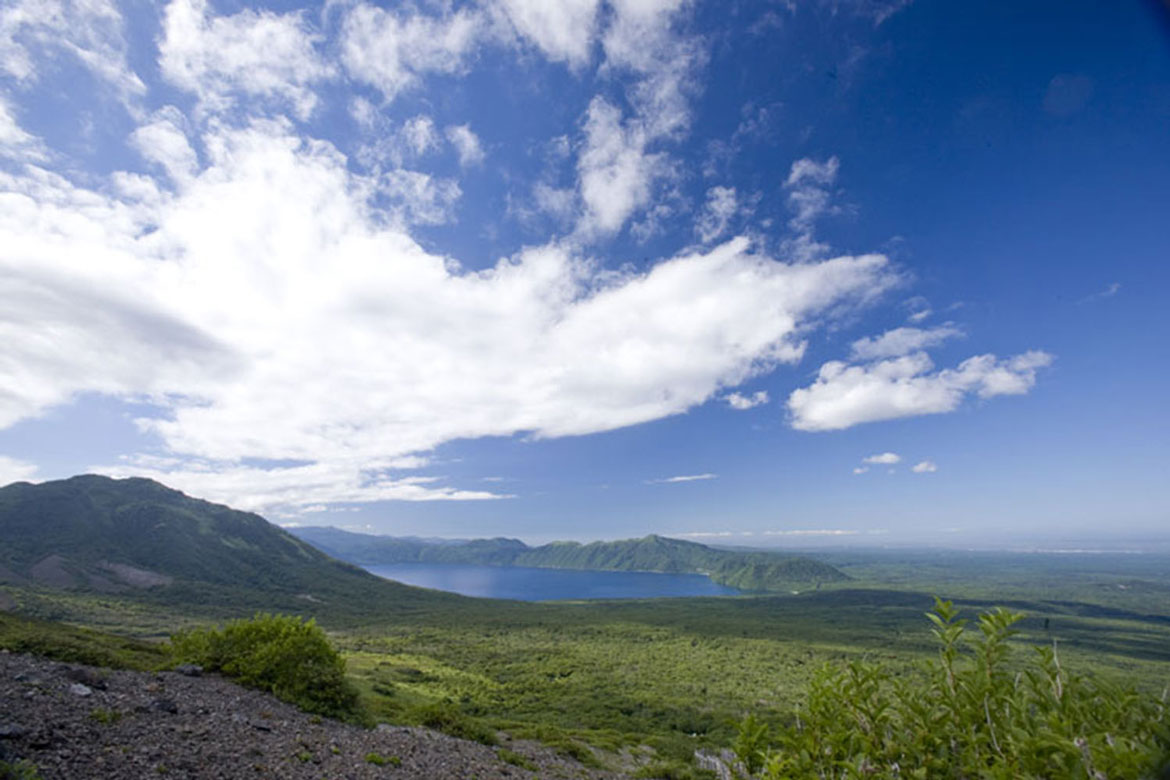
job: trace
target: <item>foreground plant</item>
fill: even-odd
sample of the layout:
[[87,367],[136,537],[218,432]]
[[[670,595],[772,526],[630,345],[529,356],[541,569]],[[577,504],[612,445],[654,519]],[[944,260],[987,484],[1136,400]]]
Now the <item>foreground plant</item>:
[[934,611],[927,614],[940,647],[938,661],[927,664],[926,680],[898,681],[879,665],[855,661],[842,668],[824,667],[811,682],[806,705],[794,724],[770,736],[751,716],[742,723],[735,749],[744,767],[761,779],[820,778],[827,780],[854,778],[1056,778],[1085,779],[1161,777],[1170,748],[1170,728],[1165,711],[1166,693],[1159,700],[1103,680],[1071,674],[1062,667],[1055,647],[1039,647],[1031,664],[1008,666],[1008,639],[1017,632],[1011,627],[1024,616],[999,608],[978,618],[979,635],[971,643],[965,642],[965,625],[953,603],[936,599]]
[[267,691],[307,711],[341,719],[354,720],[359,718],[357,691],[346,678],[344,660],[330,644],[322,629],[312,620],[305,622],[294,616],[259,614],[252,619],[231,621],[224,628],[182,632],[172,636],[172,650],[176,662],[196,663],[211,671],[219,671],[244,685]]

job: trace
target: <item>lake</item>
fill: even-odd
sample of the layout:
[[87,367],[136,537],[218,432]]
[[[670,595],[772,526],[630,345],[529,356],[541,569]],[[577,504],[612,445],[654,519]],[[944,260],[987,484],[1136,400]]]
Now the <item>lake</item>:
[[670,574],[645,572],[604,571],[446,564],[405,563],[363,567],[373,574],[406,584],[457,593],[468,596],[528,601],[644,598],[737,595],[739,590],[712,582],[705,574]]

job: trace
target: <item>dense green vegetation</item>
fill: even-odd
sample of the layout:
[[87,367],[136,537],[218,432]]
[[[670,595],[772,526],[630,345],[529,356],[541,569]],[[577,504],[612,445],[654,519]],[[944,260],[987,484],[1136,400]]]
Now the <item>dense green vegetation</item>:
[[184,631],[173,636],[171,648],[176,662],[197,664],[208,670],[221,672],[244,685],[267,691],[307,711],[345,720],[361,720],[357,691],[345,676],[345,662],[313,620],[306,621],[290,616],[260,614],[249,620],[230,621],[224,628]]
[[841,668],[825,667],[815,676],[795,721],[769,740],[767,727],[750,715],[741,725],[735,748],[745,767],[767,780],[811,778],[1065,778],[1150,778],[1170,765],[1162,763],[1170,754],[1170,717],[1165,710],[1165,700],[1095,678],[1070,673],[1062,666],[1056,647],[1042,648],[1032,664],[1011,664],[1008,641],[1023,615],[999,608],[978,618],[979,636],[964,655],[964,624],[952,602],[936,600],[935,611],[928,613],[939,648],[938,660],[927,667],[923,680],[898,681],[880,664],[854,661]]
[[158,644],[55,622],[35,619],[16,614],[0,612],[0,648],[12,652],[33,654],[64,662],[86,664],[99,667],[153,670],[165,667],[170,659],[166,649]]
[[638,539],[584,543],[563,541],[532,548],[518,540],[505,538],[447,541],[400,538],[353,533],[331,528],[306,527],[294,529],[293,533],[331,555],[359,565],[381,565],[399,563],[438,563],[547,568],[708,574],[715,582],[744,590],[760,592],[800,590],[849,579],[827,563],[808,558],[776,553],[721,550],[696,543],[653,535]]
[[[0,614],[0,647],[114,667],[158,668],[171,658],[154,645],[86,629],[162,639],[179,629],[200,631],[262,610],[315,617],[346,662],[346,678],[358,691],[360,709],[377,719],[406,724],[428,724],[489,743],[501,729],[519,738],[537,738],[569,755],[593,761],[593,747],[609,762],[624,750],[626,767],[647,777],[687,777],[695,749],[728,747],[737,737],[736,724],[751,712],[769,739],[777,739],[819,684],[825,663],[839,669],[863,661],[910,689],[928,691],[932,683],[922,664],[937,654],[922,618],[936,592],[969,610],[989,610],[1000,603],[1024,615],[1007,644],[1058,644],[1062,666],[1098,685],[1136,685],[1142,696],[1160,695],[1170,677],[1170,559],[1157,556],[1064,556],[916,551],[838,551],[820,556],[852,578],[793,595],[536,604],[463,598],[382,581],[312,550],[304,565],[278,554],[287,535],[272,527],[258,535],[251,557],[203,528],[198,502],[149,482],[99,480],[44,484],[54,496],[93,486],[95,496],[61,501],[57,511],[68,515],[71,506],[97,505],[88,522],[117,524],[136,514],[119,508],[144,502],[166,519],[155,540],[123,558],[99,540],[88,553],[69,534],[89,534],[84,523],[73,531],[43,503],[40,525],[0,511],[0,560],[9,570],[0,589]],[[85,567],[106,559],[174,577],[172,584],[103,591],[84,578]],[[211,582],[198,568],[178,569],[152,551],[171,540],[187,545],[196,565],[239,554],[260,576],[254,586],[243,571]],[[56,554],[78,573],[66,588],[28,577],[29,566]],[[24,558],[9,554],[7,540],[23,534]],[[588,545],[566,545],[558,554],[589,557]],[[266,539],[273,539],[273,557],[265,559]]]

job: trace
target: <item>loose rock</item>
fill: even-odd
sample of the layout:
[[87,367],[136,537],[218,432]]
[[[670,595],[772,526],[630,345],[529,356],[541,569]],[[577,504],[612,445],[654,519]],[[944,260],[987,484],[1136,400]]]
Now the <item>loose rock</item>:
[[[86,670],[104,681],[105,691],[72,680],[73,669],[25,654],[0,655],[0,709],[8,735],[0,741],[9,761],[21,758],[36,766],[43,780],[141,780],[174,777],[204,780],[320,780],[324,777],[348,780],[522,780],[536,778],[570,778],[574,780],[616,780],[624,775],[585,767],[535,742],[507,742],[507,747],[537,767],[535,772],[502,761],[494,748],[421,728],[391,727],[365,729],[309,715],[262,692],[242,688],[214,675],[198,677],[168,671],[158,675],[127,671]],[[58,692],[83,687],[88,693],[62,696]]]

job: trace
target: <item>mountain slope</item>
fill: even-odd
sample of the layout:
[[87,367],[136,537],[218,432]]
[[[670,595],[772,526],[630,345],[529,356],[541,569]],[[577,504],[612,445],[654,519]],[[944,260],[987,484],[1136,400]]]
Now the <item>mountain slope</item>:
[[519,540],[502,538],[442,542],[351,533],[334,528],[306,527],[292,530],[295,535],[337,557],[362,565],[375,565],[414,562],[431,563],[455,563],[500,566],[709,574],[714,581],[746,590],[759,591],[785,591],[849,579],[829,564],[807,558],[767,552],[746,552],[722,550],[696,543],[653,535],[638,539],[583,544],[576,542],[555,542],[537,547],[529,547]]
[[0,489],[0,583],[120,593],[148,594],[156,600],[180,602],[217,602],[275,609],[291,603],[302,607],[330,603],[337,609],[353,602],[415,603],[452,597],[388,582],[333,558],[255,515],[193,498],[147,479],[118,479],[89,475],[40,484],[16,483]]

